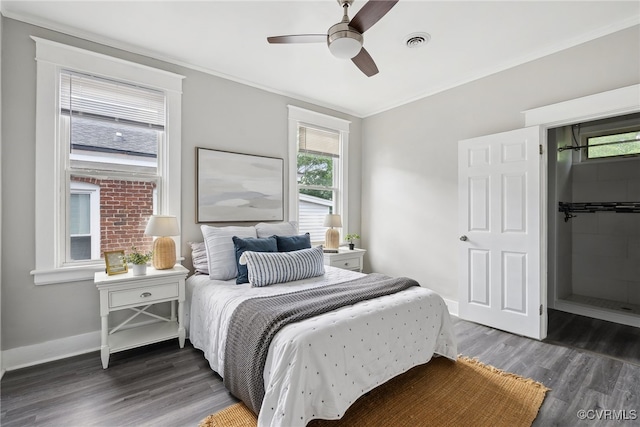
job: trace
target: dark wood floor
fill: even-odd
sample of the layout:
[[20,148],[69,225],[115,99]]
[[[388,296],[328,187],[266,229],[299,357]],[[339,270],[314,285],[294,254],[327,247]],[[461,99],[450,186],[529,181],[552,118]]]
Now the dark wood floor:
[[547,342],[570,346],[579,349],[605,355],[628,362],[640,365],[640,328],[605,321],[555,310],[548,310],[549,324]]
[[[0,384],[0,424],[4,427],[27,426],[196,426],[202,418],[235,402],[223,386],[220,377],[210,370],[200,351],[187,344],[184,349],[177,349],[177,343],[172,341],[112,355],[109,369],[101,369],[99,352],[92,353],[6,373]],[[575,343],[561,344],[561,337],[554,335],[554,342],[540,342],[453,318],[460,354],[475,357],[485,363],[541,382],[550,388],[534,426],[638,426],[638,420],[578,420],[578,410],[609,410],[613,412],[599,412],[605,416],[633,418],[635,414],[640,416],[640,365],[622,360],[619,356],[611,357],[597,353],[597,346],[586,351],[576,347]],[[623,335],[637,342],[629,343],[622,339],[614,339],[611,345],[619,348],[638,345],[637,335]],[[606,329],[593,327],[589,330],[594,341],[605,340],[609,334]],[[573,321],[557,316],[553,322],[565,323]],[[570,332],[571,326],[565,326],[565,331]]]

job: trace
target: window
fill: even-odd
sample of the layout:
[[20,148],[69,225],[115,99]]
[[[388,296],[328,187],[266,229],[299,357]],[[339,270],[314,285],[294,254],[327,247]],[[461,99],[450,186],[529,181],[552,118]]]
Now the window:
[[348,216],[347,203],[347,177],[346,158],[349,130],[349,122],[341,119],[289,106],[290,131],[290,171],[294,172],[290,178],[291,197],[290,202],[290,217],[298,221],[300,233],[310,232],[312,242],[319,243],[324,241],[326,229],[323,224],[326,214],[340,214],[342,218],[343,230],[347,229]]
[[180,216],[180,123],[182,76],[33,37],[36,43],[37,76],[36,150],[36,268],[33,272],[35,284],[43,284],[93,279],[93,272],[104,268],[103,252],[115,250],[128,250],[132,245],[143,250],[151,249],[152,237],[143,235],[148,217],[156,212]]
[[[158,148],[163,145],[165,120],[165,98],[163,92],[115,81],[64,70],[60,73],[60,127],[62,131],[60,144],[69,155],[65,162],[69,202],[66,210],[65,257],[64,264],[87,260],[101,260],[104,252],[135,247],[142,251],[150,251],[152,244],[152,237],[144,235],[147,218],[158,210],[154,205],[154,193],[161,182],[158,165]],[[79,190],[82,184],[97,187],[99,191],[88,192]],[[89,203],[92,195],[95,203]]]
[[78,180],[70,180],[70,193],[68,214],[69,218],[69,252],[66,258],[73,261],[96,259],[100,259],[100,186]]
[[622,132],[618,131],[613,133],[602,134],[586,137],[587,153],[587,158],[592,159],[627,156],[635,156],[640,155],[640,128],[629,130]]

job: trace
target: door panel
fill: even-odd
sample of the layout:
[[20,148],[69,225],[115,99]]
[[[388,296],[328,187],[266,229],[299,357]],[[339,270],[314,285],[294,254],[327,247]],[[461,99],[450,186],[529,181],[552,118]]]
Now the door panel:
[[502,229],[504,233],[526,233],[526,174],[510,174],[502,176],[502,205],[503,209],[502,222],[503,224]]
[[503,252],[503,273],[502,288],[503,300],[502,309],[518,313],[526,314],[526,299],[527,273],[526,269],[527,263],[526,254],[513,252]]
[[490,290],[489,286],[490,282],[490,253],[485,250],[469,250],[469,266],[471,274],[470,273],[469,288],[470,302],[486,306],[489,306],[490,296]]
[[490,193],[490,182],[488,177],[473,177],[469,179],[469,191],[470,195],[469,210],[469,229],[475,231],[489,231],[490,224],[489,219]]
[[540,136],[539,126],[461,141],[459,145],[459,229],[461,237],[459,256],[460,274],[459,297],[459,313],[461,318],[541,340],[546,334],[540,313],[540,305],[542,301],[540,249],[541,205],[540,156],[539,152]]

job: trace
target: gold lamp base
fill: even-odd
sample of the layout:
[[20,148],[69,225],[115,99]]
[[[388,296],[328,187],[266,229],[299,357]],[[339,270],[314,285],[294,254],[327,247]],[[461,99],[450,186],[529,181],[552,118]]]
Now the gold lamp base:
[[338,249],[339,245],[339,234],[338,230],[332,228],[328,228],[326,232],[325,239],[325,248],[330,249]]
[[155,269],[160,270],[169,269],[173,268],[176,262],[176,253],[174,240],[170,237],[159,237],[154,241],[153,250],[153,265]]

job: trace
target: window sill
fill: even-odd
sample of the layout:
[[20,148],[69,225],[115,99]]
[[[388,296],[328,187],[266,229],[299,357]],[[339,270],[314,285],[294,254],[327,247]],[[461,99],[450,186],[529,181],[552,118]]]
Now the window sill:
[[104,264],[96,264],[92,265],[88,265],[68,267],[46,270],[34,270],[30,272],[34,277],[34,284],[38,286],[43,285],[59,284],[82,281],[93,281],[94,273],[105,269]]
[[[105,271],[104,261],[94,264],[90,264],[62,267],[56,269],[42,270],[34,270],[29,273],[34,277],[34,284],[37,286],[59,284],[64,284],[72,282],[89,281],[93,281],[95,272]],[[183,256],[177,256],[177,264],[181,265],[184,260]]]

